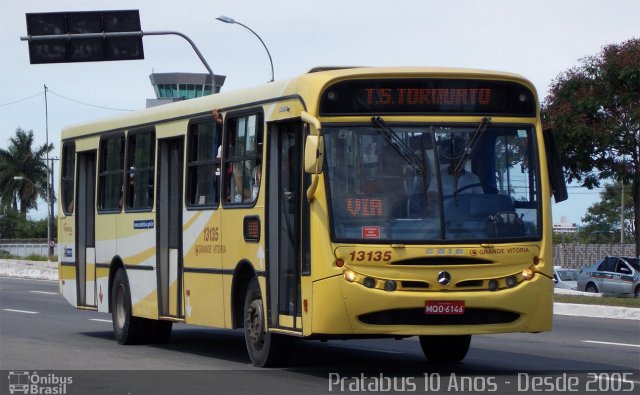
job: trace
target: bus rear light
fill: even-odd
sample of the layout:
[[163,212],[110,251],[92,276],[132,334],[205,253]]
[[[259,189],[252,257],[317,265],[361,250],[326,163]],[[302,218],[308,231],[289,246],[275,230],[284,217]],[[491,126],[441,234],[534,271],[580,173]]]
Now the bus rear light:
[[523,276],[525,280],[530,280],[532,279],[534,275],[534,271],[530,268],[526,268],[528,269],[523,270],[522,275]]
[[339,258],[339,259],[336,260],[335,265],[338,267],[343,267],[345,262],[344,261],[344,260]]
[[384,287],[385,291],[391,292],[396,290],[397,286],[396,282],[393,280],[386,280],[384,284]]
[[490,279],[488,283],[488,289],[491,291],[495,291],[498,289],[499,285],[498,281],[494,279]]
[[343,274],[344,278],[349,282],[354,282],[356,279],[356,275],[353,271],[349,270],[345,270]]

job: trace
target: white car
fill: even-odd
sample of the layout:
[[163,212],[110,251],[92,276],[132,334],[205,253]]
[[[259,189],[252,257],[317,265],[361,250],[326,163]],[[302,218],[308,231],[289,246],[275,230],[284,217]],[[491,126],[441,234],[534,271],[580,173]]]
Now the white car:
[[555,287],[557,288],[573,290],[577,290],[578,273],[578,269],[571,269],[559,267],[554,267],[554,279]]

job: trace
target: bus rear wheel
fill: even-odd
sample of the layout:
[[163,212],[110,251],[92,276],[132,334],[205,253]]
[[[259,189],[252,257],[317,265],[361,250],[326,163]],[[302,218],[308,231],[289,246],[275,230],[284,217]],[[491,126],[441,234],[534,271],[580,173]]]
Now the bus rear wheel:
[[420,344],[425,355],[429,361],[439,363],[456,363],[462,361],[465,357],[469,349],[471,339],[471,335],[456,335],[454,336],[445,335],[441,336],[419,336]]
[[244,327],[245,341],[249,356],[254,366],[263,367],[277,366],[286,362],[289,355],[289,349],[288,345],[290,338],[286,336],[276,334],[269,332],[265,321],[264,306],[260,289],[257,279],[253,277],[248,287],[244,305]]
[[137,344],[142,342],[149,329],[149,322],[143,318],[133,317],[132,312],[130,287],[126,273],[123,269],[118,269],[114,278],[111,295],[111,302],[112,320],[115,337],[119,344]]

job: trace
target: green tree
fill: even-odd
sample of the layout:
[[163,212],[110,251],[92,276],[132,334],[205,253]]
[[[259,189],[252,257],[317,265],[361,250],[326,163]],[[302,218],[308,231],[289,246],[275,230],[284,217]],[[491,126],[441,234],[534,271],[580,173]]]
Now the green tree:
[[[601,180],[612,180],[630,185],[634,211],[634,229],[640,228],[640,39],[633,38],[620,44],[606,45],[598,55],[581,59],[579,65],[560,74],[552,84],[549,95],[543,102],[542,114],[545,124],[552,127],[560,150],[568,181],[576,180],[586,187],[591,188],[599,186]],[[636,254],[640,256],[640,234],[634,232]]]
[[[590,236],[594,241],[601,240],[608,242],[612,240],[620,240],[621,208],[622,208],[621,195],[622,189],[620,185],[612,184],[607,184],[605,189],[601,194],[601,200],[587,209],[587,214],[581,219],[585,225],[580,232]],[[636,230],[633,220],[634,216],[634,209],[632,203],[631,188],[627,185],[624,189],[624,220],[625,235],[624,242],[632,242],[635,238]]]
[[[0,148],[0,198],[5,206],[18,210],[23,217],[29,210],[37,207],[38,195],[46,200],[47,192],[47,177],[46,154],[53,149],[53,144],[33,148],[34,140],[33,131],[24,131],[21,127],[15,131],[15,136],[10,138],[10,142],[7,148]],[[55,200],[53,188],[51,188],[51,198]],[[26,179],[16,180],[16,176],[24,177]]]

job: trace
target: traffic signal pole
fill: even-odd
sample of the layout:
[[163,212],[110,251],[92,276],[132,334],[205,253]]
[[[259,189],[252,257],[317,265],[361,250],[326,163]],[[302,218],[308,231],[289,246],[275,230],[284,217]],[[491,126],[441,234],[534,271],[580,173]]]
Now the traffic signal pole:
[[211,76],[212,84],[215,84],[215,75],[206,60],[193,41],[185,34],[175,31],[138,31],[134,32],[112,32],[90,33],[85,33],[71,34],[71,33],[55,35],[34,35],[20,37],[21,41],[35,42],[39,41],[56,40],[92,39],[100,39],[124,37],[138,37],[156,35],[176,35],[181,37],[187,41],[191,46],[200,60],[203,64]]

